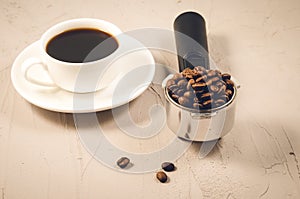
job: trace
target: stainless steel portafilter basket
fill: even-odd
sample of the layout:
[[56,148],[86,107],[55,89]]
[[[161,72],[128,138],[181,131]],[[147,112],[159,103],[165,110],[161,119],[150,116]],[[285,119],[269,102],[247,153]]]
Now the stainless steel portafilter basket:
[[[166,82],[173,77],[173,73],[164,80],[163,85],[166,102],[167,122],[168,126],[178,137],[192,141],[209,141],[219,139],[228,133],[232,128],[234,124],[235,116],[237,92],[239,86],[234,78],[230,79],[234,82],[233,94],[230,100],[221,106],[205,110],[188,108],[181,105],[174,101],[169,94],[166,87]],[[179,72],[182,72],[187,67],[192,68],[196,66],[202,66],[209,70],[210,68],[206,31],[204,18],[196,12],[185,12],[177,17],[174,23],[175,36],[178,58]]]

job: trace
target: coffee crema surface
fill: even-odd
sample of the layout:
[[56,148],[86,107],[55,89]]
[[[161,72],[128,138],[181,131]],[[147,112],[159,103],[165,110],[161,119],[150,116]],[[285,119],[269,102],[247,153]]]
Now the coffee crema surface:
[[119,46],[117,40],[110,34],[105,32],[98,29],[88,28],[77,28],[68,30],[61,33],[52,38],[47,44],[46,48],[46,52],[52,57],[58,60],[66,62],[75,63],[82,63],[95,61],[106,57],[114,52]]

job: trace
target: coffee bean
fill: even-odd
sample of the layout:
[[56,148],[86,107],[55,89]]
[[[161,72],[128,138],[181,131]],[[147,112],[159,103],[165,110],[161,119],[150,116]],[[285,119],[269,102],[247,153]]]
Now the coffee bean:
[[194,70],[199,71],[204,71],[206,69],[204,67],[200,66],[196,66],[194,69]]
[[212,100],[208,100],[202,103],[203,106],[207,106],[212,104]]
[[194,103],[193,106],[193,108],[198,109],[198,110],[203,108],[203,105],[198,103]]
[[221,94],[225,92],[226,88],[226,86],[224,85],[222,86],[221,86],[218,92],[218,94]]
[[213,70],[209,70],[207,74],[208,77],[212,77],[216,75],[217,73]]
[[225,104],[225,100],[221,99],[218,99],[214,101],[214,103],[222,105]]
[[230,100],[230,96],[226,95],[225,94],[226,98],[226,101],[229,101]]
[[178,86],[182,88],[186,86],[187,84],[187,80],[186,79],[182,79],[178,81],[177,84]]
[[202,94],[206,93],[207,92],[208,92],[206,88],[208,87],[205,88],[201,90],[196,91],[198,90],[195,91],[196,96],[200,98]]
[[175,84],[171,85],[168,87],[168,90],[172,91],[174,94],[174,90],[177,89],[177,91],[179,87]]
[[168,182],[167,181],[168,177],[167,176],[163,171],[158,171],[160,172],[157,172],[156,176],[158,180],[162,183]]
[[205,82],[207,78],[207,76],[206,75],[202,75],[204,76],[199,76],[201,77],[197,78],[195,82]]
[[194,85],[195,81],[194,79],[190,79],[188,82],[188,84],[192,85],[193,83]]
[[229,79],[228,79],[224,82],[226,82],[227,88],[228,88],[232,89],[234,85],[233,81]]
[[194,98],[192,97],[195,96],[195,93],[192,91],[189,91],[185,92],[183,96],[189,99],[190,99]]
[[204,89],[202,88],[206,87],[206,83],[195,83],[192,85],[192,89],[193,87],[196,91],[199,90],[197,91]]
[[211,98],[213,94],[208,92],[203,94],[202,94],[200,98]]
[[182,72],[182,74],[189,74],[193,72],[193,69],[189,68],[185,68]]
[[207,75],[207,70],[204,70],[199,73],[202,75]]
[[200,74],[199,73],[199,72],[195,70],[194,71],[193,69],[191,74],[194,78],[195,77]]
[[223,73],[225,74],[222,74],[222,78],[224,81],[229,80],[231,79],[231,75],[227,73]]
[[233,94],[232,90],[228,89],[227,89],[225,93],[227,93],[225,94],[231,96]]
[[223,94],[219,96],[219,99],[223,99],[224,101],[228,101],[227,98],[228,96],[225,94]]
[[186,89],[187,91],[192,90],[192,85],[188,83],[186,87]]
[[172,94],[171,96],[176,102],[178,100],[179,96],[175,94]]
[[210,79],[207,81],[206,80],[206,85],[209,86],[214,82]]
[[210,91],[214,92],[218,92],[219,90],[219,88],[217,87],[218,86],[212,85],[209,87]]
[[184,106],[188,106],[190,104],[190,100],[186,97],[182,97],[184,96],[178,98],[178,100],[179,104]]
[[217,73],[216,77],[218,77],[220,82],[221,79],[223,82],[222,75],[221,73]]
[[173,163],[169,162],[164,162],[164,164],[163,162],[161,166],[163,170],[168,172],[173,171],[174,171],[175,167]]
[[166,86],[167,88],[171,86],[172,85],[176,84],[176,83],[173,79],[169,79],[167,82]]
[[130,162],[130,160],[126,157],[122,157],[117,161],[117,165],[121,168],[125,168]]
[[190,90],[192,85],[196,82],[195,81],[194,79],[190,79],[188,82],[187,87],[186,86],[187,90]]
[[220,80],[221,79],[217,76],[216,76],[212,78],[211,77],[212,82],[216,82]]
[[216,86],[220,87],[226,84],[225,83],[223,80],[220,80],[220,81],[216,83]]
[[216,74],[217,74],[221,76],[222,74],[220,70],[215,70]]
[[179,90],[178,89],[176,93],[178,96],[182,96],[185,92],[185,89],[180,89]]
[[172,90],[172,94],[176,94],[177,96],[177,91],[181,88],[178,87]]
[[192,79],[193,77],[193,75],[191,74],[186,74],[184,77],[187,79]]
[[176,73],[175,75],[174,73],[173,80],[175,80],[182,79],[183,77],[184,76],[180,73]]

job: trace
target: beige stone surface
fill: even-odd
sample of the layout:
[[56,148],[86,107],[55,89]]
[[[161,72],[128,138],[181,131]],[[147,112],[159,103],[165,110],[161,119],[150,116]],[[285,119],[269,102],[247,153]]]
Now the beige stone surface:
[[[150,1],[144,0],[105,0],[40,1],[26,0],[0,0],[0,165],[0,199],[19,199],[48,198],[52,199],[73,198],[81,199],[96,198],[237,198],[300,198],[300,135],[299,131],[300,111],[299,99],[300,93],[299,85],[300,81],[300,1],[296,0],[246,0],[242,1],[234,0],[197,0],[154,0]],[[156,27],[170,29],[176,16],[185,10],[196,10],[206,18],[211,54],[222,69],[230,71],[239,81],[242,87],[239,93],[235,126],[229,134],[219,141],[210,154],[202,159],[198,159],[199,143],[195,143],[175,162],[177,170],[169,174],[170,182],[166,184],[159,183],[155,178],[155,172],[140,174],[126,174],[109,168],[94,159],[83,146],[77,134],[72,114],[64,114],[43,110],[28,103],[14,90],[10,77],[11,66],[15,58],[26,46],[39,39],[42,33],[54,24],[67,19],[82,17],[90,17],[108,20],[126,31],[146,27]],[[150,140],[134,139],[125,136],[116,128],[110,111],[96,113],[101,118],[106,118],[103,123],[109,140],[121,148],[135,152],[148,152],[163,147],[170,133],[167,127],[162,128],[161,134]],[[142,124],[149,122],[148,106],[159,101],[163,96],[159,87],[153,86],[130,104],[132,119]],[[155,59],[176,69],[176,57],[156,52]]]

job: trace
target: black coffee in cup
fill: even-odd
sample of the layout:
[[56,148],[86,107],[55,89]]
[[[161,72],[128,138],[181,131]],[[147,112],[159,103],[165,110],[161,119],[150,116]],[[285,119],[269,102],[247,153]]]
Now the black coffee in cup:
[[[116,39],[111,35],[103,31],[97,29],[89,28],[79,28],[75,29],[71,29],[61,33],[52,38],[47,44],[46,48],[46,52],[52,57],[58,60],[66,62],[75,63],[81,63],[95,61],[106,57],[114,52],[118,47],[118,43]],[[96,47],[96,51],[94,50]]]

